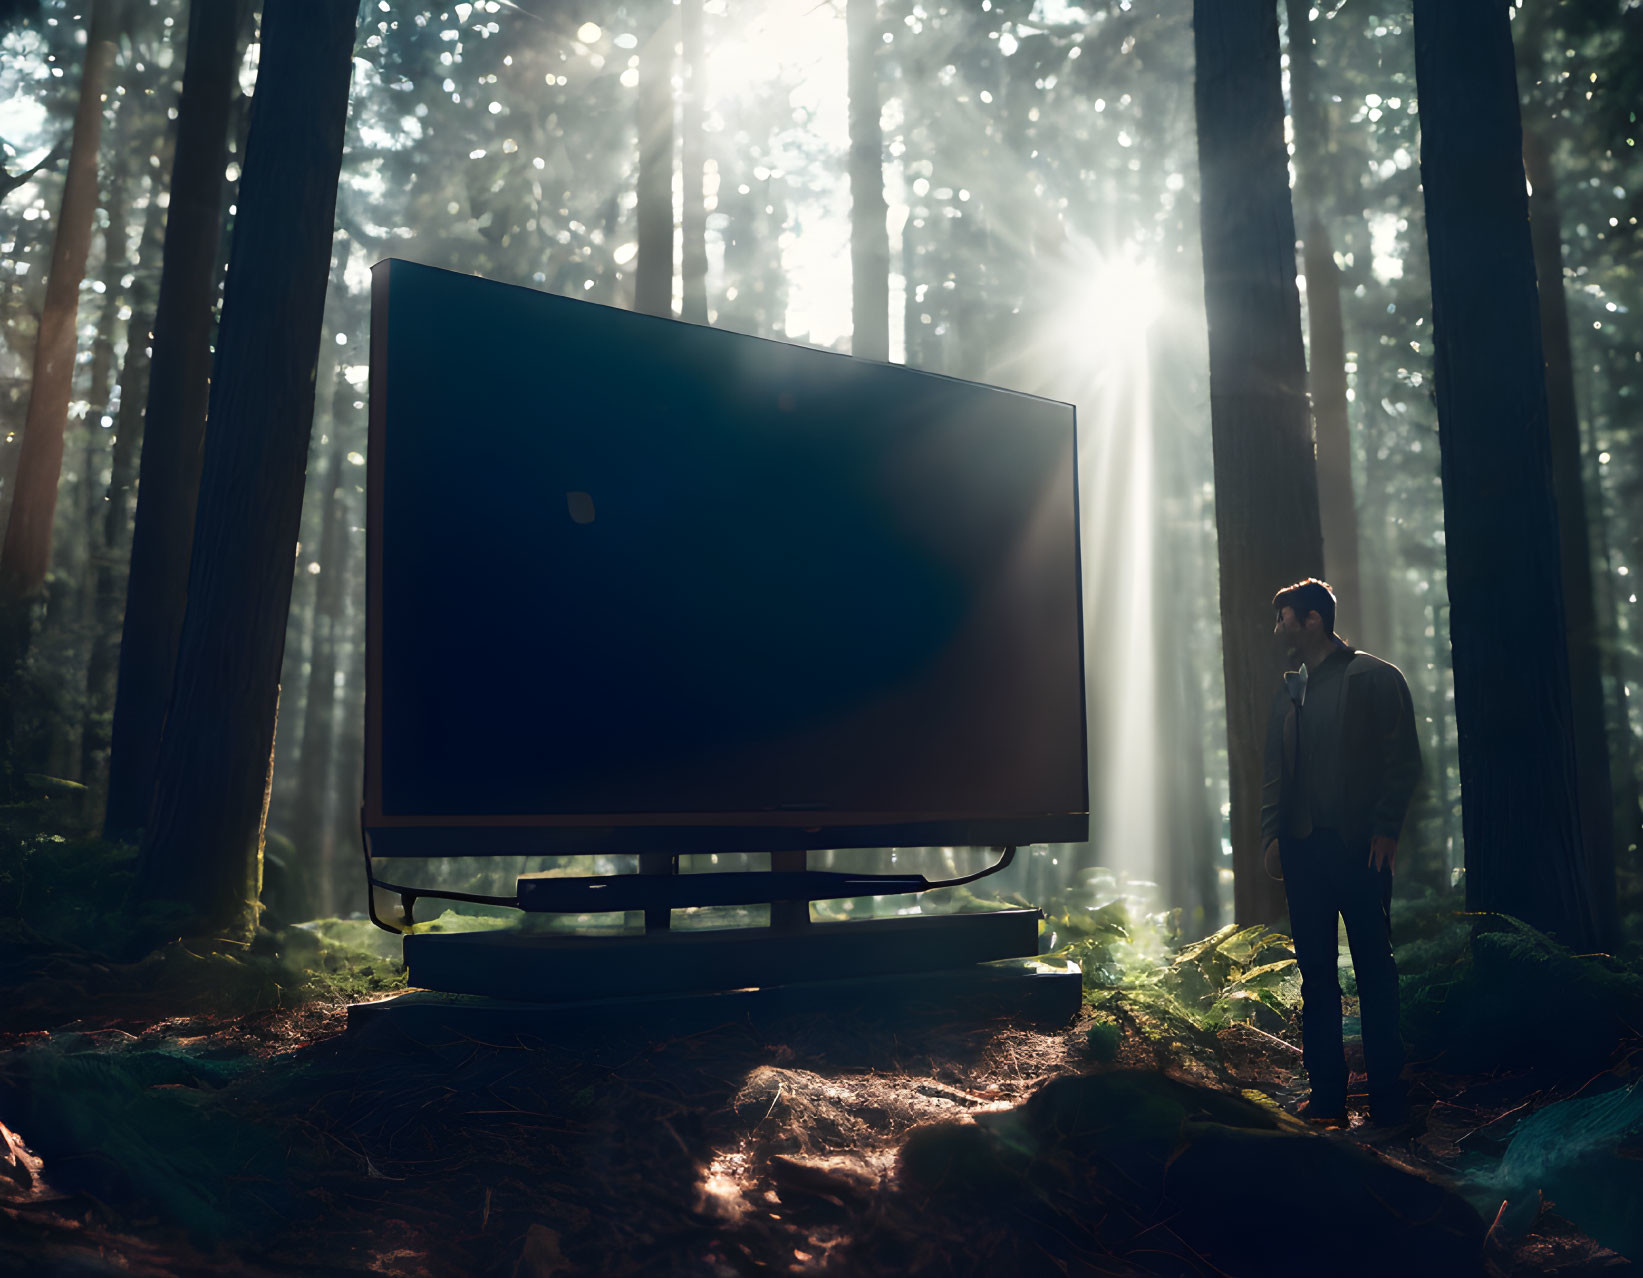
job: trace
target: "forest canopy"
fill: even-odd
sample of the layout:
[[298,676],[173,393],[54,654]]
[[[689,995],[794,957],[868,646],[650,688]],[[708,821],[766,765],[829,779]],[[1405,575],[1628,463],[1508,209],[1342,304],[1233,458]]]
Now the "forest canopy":
[[[355,909],[363,648],[364,421],[369,264],[387,255],[1052,395],[1078,404],[1082,431],[1089,693],[1092,829],[1090,845],[1034,850],[1020,884],[1036,895],[1099,864],[1200,936],[1231,911],[1234,845],[1218,566],[1200,199],[1200,131],[1192,107],[1194,28],[1187,7],[1134,4],[633,3],[581,16],[559,6],[483,0],[447,6],[363,5],[357,17],[283,668],[268,828],[281,914],[304,918]],[[165,705],[124,710],[149,682],[121,672],[136,656],[134,609],[174,652],[187,583],[152,567],[188,544],[205,416],[203,373],[229,267],[264,47],[258,5],[40,0],[0,14],[0,140],[3,144],[0,521],[34,530],[29,567],[8,566],[7,783],[12,799],[72,808],[80,825],[133,841],[147,821],[153,739],[121,734]],[[1410,680],[1427,768],[1399,857],[1402,882],[1445,891],[1464,879],[1461,767],[1453,685],[1414,16],[1406,6],[1282,4],[1277,71],[1297,241],[1291,286],[1300,300],[1324,514],[1325,571],[1342,586],[1342,635],[1400,665]],[[1543,309],[1555,415],[1572,413],[1573,479],[1559,481],[1560,518],[1577,503],[1588,551],[1587,611],[1568,621],[1595,696],[1597,730],[1608,778],[1613,868],[1636,878],[1640,642],[1633,570],[1639,555],[1637,278],[1636,6],[1527,2],[1510,9],[1533,222]],[[23,495],[26,417],[47,411],[37,369],[67,297],[73,353],[60,398],[61,459],[47,500]],[[83,218],[78,284],[54,300],[70,215]],[[184,510],[179,527],[148,533],[137,510],[143,484],[167,507]],[[192,261],[168,231],[194,218]],[[144,433],[145,412],[196,431]]]

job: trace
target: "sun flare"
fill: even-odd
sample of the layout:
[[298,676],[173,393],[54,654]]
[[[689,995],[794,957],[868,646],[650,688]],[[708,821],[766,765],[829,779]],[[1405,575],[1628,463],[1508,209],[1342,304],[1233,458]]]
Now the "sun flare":
[[1074,339],[1083,344],[1094,343],[1102,347],[1118,347],[1126,349],[1142,341],[1163,310],[1163,294],[1153,263],[1121,253],[1106,255],[1091,251],[1072,276],[1074,291],[1066,301],[1064,319]]

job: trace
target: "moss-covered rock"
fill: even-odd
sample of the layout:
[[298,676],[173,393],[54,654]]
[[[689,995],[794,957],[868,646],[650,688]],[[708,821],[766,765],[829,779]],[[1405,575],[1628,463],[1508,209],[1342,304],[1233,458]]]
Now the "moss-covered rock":
[[1325,1137],[1269,1107],[1150,1071],[1119,1070],[1050,1080],[1019,1110],[977,1117],[974,1123],[942,1123],[914,1131],[901,1150],[897,1176],[926,1209],[951,1212],[961,1232],[986,1237],[1000,1228],[1025,1230],[1040,1253],[1072,1260],[1096,1255],[1139,1262],[1146,1272],[1282,1275],[1432,1273],[1461,1277],[1482,1274],[1483,1221],[1458,1194],[1346,1139]]
[[1098,1016],[1088,1028],[1086,1035],[1086,1041],[1091,1059],[1101,1063],[1108,1063],[1117,1059],[1122,1040],[1122,1034],[1120,1026],[1108,1016]]

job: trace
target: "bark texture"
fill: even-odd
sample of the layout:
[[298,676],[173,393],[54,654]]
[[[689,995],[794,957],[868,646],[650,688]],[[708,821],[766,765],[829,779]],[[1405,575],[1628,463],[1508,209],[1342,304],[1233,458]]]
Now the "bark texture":
[[266,0],[261,33],[261,58],[211,392],[210,417],[176,673],[155,771],[155,794],[144,832],[137,885],[140,899],[183,902],[189,930],[244,934],[254,917],[287,613],[314,402],[316,367],[329,266],[357,9],[354,0]]
[[849,171],[851,196],[852,354],[882,361],[889,359],[889,246],[883,176],[883,143],[877,57],[881,42],[877,0],[847,0]]
[[179,106],[162,267],[149,370],[136,510],[111,733],[110,770],[104,828],[109,839],[135,839],[145,818],[186,603],[190,550],[199,485],[211,367],[211,344],[230,104],[237,82],[239,32],[249,11],[245,0],[195,0],[190,9],[186,62]]
[[1202,193],[1202,235],[1210,362],[1214,477],[1227,712],[1235,913],[1238,923],[1272,922],[1285,911],[1282,888],[1264,874],[1259,827],[1261,774],[1267,712],[1285,664],[1272,635],[1271,596],[1286,584],[1323,571],[1322,539],[1295,270],[1295,232],[1288,184],[1276,9],[1272,0],[1195,0],[1195,92]]
[[1337,632],[1352,641],[1373,648],[1365,622],[1360,581],[1358,522],[1353,480],[1340,278],[1329,228],[1333,204],[1327,121],[1317,89],[1310,15],[1311,0],[1286,0],[1290,62],[1292,113],[1297,179],[1295,192],[1302,237],[1309,353],[1309,384],[1315,429],[1317,479],[1326,576],[1337,595]]
[[1594,939],[1581,832],[1562,578],[1537,293],[1522,161],[1522,136],[1507,8],[1487,0],[1416,0],[1414,11],[1423,177],[1434,308],[1435,363],[1468,908],[1507,912],[1582,948]]

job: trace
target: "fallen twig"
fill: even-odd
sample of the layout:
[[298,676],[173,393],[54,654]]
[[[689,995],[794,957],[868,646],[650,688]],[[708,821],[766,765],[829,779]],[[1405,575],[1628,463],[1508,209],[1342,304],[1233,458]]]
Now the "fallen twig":
[[1503,1199],[1488,1230],[1483,1241],[1483,1247],[1487,1248],[1494,1232],[1503,1216],[1509,1201],[1508,1199]]
[[1227,1028],[1244,1028],[1296,1054],[1300,1054],[1302,1049],[1282,1039],[1247,1022],[1241,1021],[1235,1021]]

